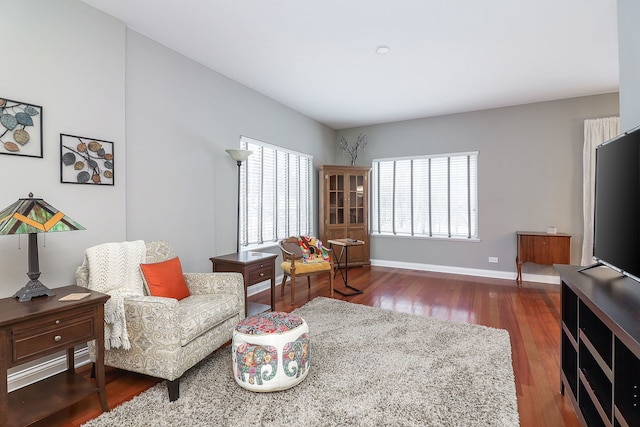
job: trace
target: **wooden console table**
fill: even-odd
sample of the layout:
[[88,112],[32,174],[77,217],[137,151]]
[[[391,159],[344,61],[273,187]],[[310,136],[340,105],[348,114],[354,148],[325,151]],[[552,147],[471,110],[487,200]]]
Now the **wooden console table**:
[[516,258],[517,274],[516,280],[519,286],[522,284],[522,264],[529,262],[546,265],[561,264],[570,264],[570,243],[571,235],[563,233],[552,234],[541,232],[517,231],[517,254]]
[[[98,393],[102,411],[108,411],[105,388],[104,347],[104,304],[111,297],[107,295],[76,286],[67,286],[55,289],[56,296],[37,297],[25,302],[20,302],[14,298],[0,299],[0,426],[23,426],[31,424],[75,403],[94,393]],[[8,393],[7,369],[66,349],[67,370],[30,385]],[[96,359],[95,364],[96,384],[75,372],[74,346],[84,344],[92,340],[96,340]],[[71,293],[85,293],[90,291],[90,296],[80,300],[61,302],[60,298]]]
[[[275,311],[275,260],[278,255],[260,252],[247,251],[236,253],[209,258],[213,265],[213,272],[238,272],[242,274],[244,279],[245,297],[245,315],[248,317],[268,310]],[[266,280],[271,280],[271,306],[247,301],[247,288],[255,284],[262,282]]]

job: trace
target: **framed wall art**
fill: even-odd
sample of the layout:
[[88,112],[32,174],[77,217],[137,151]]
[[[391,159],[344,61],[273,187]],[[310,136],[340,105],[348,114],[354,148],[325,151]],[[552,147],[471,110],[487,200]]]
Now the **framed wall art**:
[[20,101],[16,101],[4,98],[0,98],[0,154],[4,154],[39,158],[43,158],[43,142],[42,113],[43,107]]
[[112,142],[91,138],[65,134],[60,134],[60,160],[61,182],[64,183],[83,184],[102,185],[114,185],[114,148]]

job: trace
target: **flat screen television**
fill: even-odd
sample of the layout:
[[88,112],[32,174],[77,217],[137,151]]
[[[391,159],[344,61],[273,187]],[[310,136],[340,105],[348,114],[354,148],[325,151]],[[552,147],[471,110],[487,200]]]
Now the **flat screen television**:
[[594,231],[594,260],[616,270],[640,282],[640,126],[616,137],[596,147]]

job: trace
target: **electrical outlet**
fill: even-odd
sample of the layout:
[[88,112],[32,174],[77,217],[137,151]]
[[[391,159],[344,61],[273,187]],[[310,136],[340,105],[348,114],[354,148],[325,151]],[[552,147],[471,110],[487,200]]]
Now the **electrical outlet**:
[[489,257],[488,260],[489,263],[498,263],[498,257]]

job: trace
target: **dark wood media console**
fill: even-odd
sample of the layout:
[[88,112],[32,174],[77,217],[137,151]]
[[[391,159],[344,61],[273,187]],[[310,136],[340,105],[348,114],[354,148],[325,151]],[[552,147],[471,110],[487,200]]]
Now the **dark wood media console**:
[[561,340],[561,392],[569,397],[581,422],[588,426],[635,427],[640,426],[640,283],[622,275],[606,267],[597,267],[579,273],[577,266],[555,265],[561,276],[562,325]]

